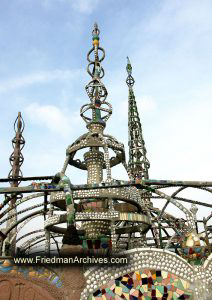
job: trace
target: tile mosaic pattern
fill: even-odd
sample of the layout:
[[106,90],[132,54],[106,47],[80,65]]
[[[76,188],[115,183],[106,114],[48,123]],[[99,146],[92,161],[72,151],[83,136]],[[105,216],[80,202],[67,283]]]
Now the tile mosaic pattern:
[[144,269],[141,271],[136,271],[122,276],[114,280],[110,281],[88,297],[88,300],[120,300],[124,299],[129,300],[164,300],[187,299],[192,299],[192,290],[189,289],[190,285],[187,281],[181,279],[177,276],[168,272],[152,269]]
[[0,273],[5,273],[13,275],[21,275],[25,277],[25,278],[30,277],[32,278],[43,279],[54,285],[58,288],[62,287],[62,282],[57,274],[44,267],[40,266],[32,266],[14,265],[12,261],[3,259],[1,260],[0,261]]
[[196,232],[191,232],[193,233],[186,234],[181,243],[181,248],[179,249],[179,253],[182,257],[190,262],[194,262],[195,265],[202,265],[207,257],[210,253],[210,250],[208,242],[206,238],[201,238],[201,234],[197,234]]

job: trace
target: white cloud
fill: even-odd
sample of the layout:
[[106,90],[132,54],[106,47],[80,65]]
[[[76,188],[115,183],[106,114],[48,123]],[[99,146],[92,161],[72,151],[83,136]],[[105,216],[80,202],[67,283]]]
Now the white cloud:
[[182,28],[186,29],[188,27],[195,28],[195,33],[202,31],[207,31],[210,26],[211,29],[211,17],[210,13],[212,6],[211,1],[204,1],[204,5],[199,1],[191,0],[181,2],[183,1],[164,1],[162,6],[160,10],[158,10],[157,14],[153,15],[152,17],[146,25],[146,29],[153,32],[164,35],[165,34],[169,34],[176,30],[178,30]]
[[[173,108],[166,111],[166,117],[163,113],[160,119],[158,119],[159,133],[158,128],[152,129],[151,135],[144,134],[150,139],[152,144],[148,151],[151,156],[151,177],[158,178],[165,178],[188,180],[206,180],[212,176],[211,168],[208,167],[209,162],[212,149],[212,142],[209,137],[212,129],[212,125],[210,116],[211,108],[211,99],[207,99],[208,91],[198,95],[198,90],[193,92],[197,96],[190,94],[189,98],[194,100],[186,102],[186,97],[184,107]],[[199,102],[194,98],[199,97]],[[160,159],[157,158],[159,154]]]
[[73,9],[78,12],[81,13],[89,14],[93,12],[96,8],[99,2],[99,0],[72,0],[68,2],[72,3],[71,4]]
[[43,83],[56,80],[71,80],[76,75],[80,73],[80,70],[70,71],[72,70],[63,70],[55,69],[57,70],[47,71],[42,71],[35,73],[30,74],[23,76],[0,82],[0,93],[7,92],[11,90],[12,90],[24,87],[37,83]]
[[91,14],[96,8],[99,2],[99,0],[54,0],[42,0],[43,7],[50,8],[56,3],[67,4],[69,5],[70,4],[72,9],[79,13],[84,14]]
[[70,120],[70,118],[67,113],[64,113],[61,109],[56,106],[52,105],[41,105],[37,103],[32,103],[27,107],[26,107],[25,111],[28,117],[32,123],[37,124],[41,126],[44,126],[52,132],[60,135],[65,138],[69,135],[74,124],[78,121],[79,117],[75,116],[73,116]]

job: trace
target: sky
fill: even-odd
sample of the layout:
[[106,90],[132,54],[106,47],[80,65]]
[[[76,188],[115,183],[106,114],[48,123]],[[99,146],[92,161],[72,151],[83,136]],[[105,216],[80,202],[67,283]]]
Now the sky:
[[[1,0],[0,5],[0,102],[1,106],[0,117],[1,122],[0,139],[0,177],[7,177],[10,169],[9,157],[12,152],[11,140],[14,136],[13,124],[20,110],[25,122],[24,136],[26,144],[23,150],[24,162],[22,169],[24,176],[53,175],[62,169],[65,158],[66,147],[87,131],[84,123],[79,115],[80,107],[89,102],[84,86],[89,82],[90,78],[86,71],[87,63],[86,56],[92,45],[92,38],[91,34],[94,22],[98,23],[100,30],[100,46],[106,50],[106,57],[102,64],[106,75],[102,80],[108,91],[107,101],[113,105],[113,114],[107,123],[105,132],[112,135],[125,144],[125,149],[128,159],[128,148],[127,111],[128,91],[126,83],[126,56],[130,57],[135,81],[134,90],[142,124],[144,138],[147,150],[147,156],[151,165],[149,173],[151,179],[196,180],[211,180],[212,176],[211,160],[212,144],[211,136],[212,128],[211,114],[212,110],[212,62],[211,58],[212,48],[212,20],[211,16],[212,4],[210,0],[199,1],[195,0],[180,1],[176,0],[140,0],[35,0]],[[73,183],[85,183],[85,174],[69,166],[68,173]],[[209,201],[209,195],[191,191],[190,195],[197,200]],[[112,174],[115,178],[127,178],[123,169],[116,168]]]

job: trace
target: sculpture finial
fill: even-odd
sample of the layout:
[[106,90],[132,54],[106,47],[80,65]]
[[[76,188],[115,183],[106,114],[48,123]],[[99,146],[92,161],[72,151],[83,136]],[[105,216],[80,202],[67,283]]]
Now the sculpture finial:
[[128,73],[128,75],[131,75],[132,73],[132,68],[128,55],[127,58],[127,64],[126,69]]
[[[87,70],[88,74],[92,77],[92,80],[87,84],[85,88],[87,93],[90,100],[90,104],[86,104],[81,107],[80,115],[87,124],[96,123],[103,125],[105,127],[106,122],[109,118],[112,113],[112,107],[106,100],[107,94],[107,89],[101,81],[104,75],[104,70],[101,63],[105,57],[105,52],[103,48],[99,46],[99,37],[100,31],[98,27],[97,23],[94,23],[94,27],[92,31],[93,48],[88,52],[87,57],[88,62]],[[91,116],[84,114],[88,111],[92,111]],[[94,59],[90,57],[93,52],[94,54]],[[102,105],[106,106],[108,107],[102,107]],[[100,58],[99,56],[100,53]]]

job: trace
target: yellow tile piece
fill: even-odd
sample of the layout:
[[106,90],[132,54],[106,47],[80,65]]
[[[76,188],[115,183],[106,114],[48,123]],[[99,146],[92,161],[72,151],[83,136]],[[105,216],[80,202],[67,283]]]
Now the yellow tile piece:
[[172,299],[173,292],[172,291],[168,291],[168,296],[167,300],[172,300],[173,298]]
[[124,297],[125,295],[126,300],[130,300],[130,295],[127,293],[123,293]]
[[127,277],[123,277],[121,281],[128,281],[129,278]]
[[157,289],[156,290],[156,297],[162,297],[163,296],[161,292]]
[[168,274],[167,272],[163,271],[162,272],[162,277],[163,279],[167,278]]
[[122,288],[120,287],[116,287],[115,289],[115,293],[120,296],[122,295]]
[[187,282],[182,279],[181,278],[181,282],[185,290],[187,288],[186,285],[187,287]]

